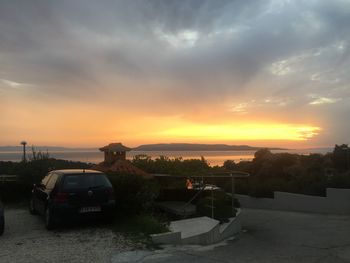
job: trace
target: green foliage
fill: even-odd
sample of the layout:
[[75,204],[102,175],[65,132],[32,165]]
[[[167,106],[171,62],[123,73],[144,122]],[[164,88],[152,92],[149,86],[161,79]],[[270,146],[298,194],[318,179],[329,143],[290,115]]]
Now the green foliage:
[[0,162],[0,174],[19,175],[19,181],[15,183],[10,182],[2,183],[0,185],[0,194],[4,200],[11,201],[18,201],[26,199],[30,196],[30,192],[34,183],[39,183],[42,179],[49,171],[57,169],[89,168],[92,166],[86,163],[69,161],[50,158],[48,159],[42,157],[25,162]]
[[45,160],[50,159],[50,155],[49,155],[48,151],[44,152],[40,151],[36,151],[33,145],[32,148],[32,155],[31,160],[35,161],[38,160]]
[[348,171],[346,172],[332,176],[329,181],[328,183],[328,187],[339,188],[341,188],[350,189],[350,171]]
[[109,179],[113,186],[115,195],[117,212],[121,214],[137,214],[148,210],[152,208],[154,204],[154,201],[157,197],[159,193],[159,187],[158,183],[154,180],[149,179],[145,179],[140,176],[136,175],[129,175],[112,173],[108,173]]
[[152,215],[148,214],[143,214],[139,215],[134,215],[126,217],[120,217],[116,218],[113,229],[117,232],[120,232],[132,235],[136,235],[141,234],[148,235],[167,232],[169,231],[165,223],[158,218]]
[[319,154],[301,155],[285,153],[280,153],[272,154],[268,149],[262,149],[256,152],[255,157],[252,162],[241,163],[237,164],[237,169],[243,171],[250,172],[250,178],[241,180],[237,180],[236,189],[238,193],[247,194],[257,197],[273,197],[273,191],[282,191],[312,195],[325,196],[327,187],[342,188],[350,188],[350,173],[348,165],[348,160],[350,153],[348,146],[343,144],[339,146],[335,146],[333,153],[329,153],[324,155]]
[[212,215],[212,207],[214,207],[213,211],[214,215],[214,218],[222,222],[224,222],[228,220],[228,218],[233,217],[236,215],[236,209],[232,207],[232,203],[231,196],[228,195],[222,191],[213,191],[213,198],[210,194],[205,197],[200,199],[197,204],[197,211],[200,215],[205,216],[211,217]]
[[236,163],[232,160],[226,160],[223,164],[223,168],[227,170],[236,170],[237,168],[237,167]]
[[145,171],[149,173],[169,174],[176,175],[200,175],[208,173],[210,171],[210,167],[207,162],[203,157],[200,159],[192,159],[184,160],[181,158],[169,158],[165,156],[159,156],[158,158],[154,159],[146,155],[137,155],[131,160],[132,164]]
[[164,201],[178,201],[187,202],[199,191],[191,189],[187,189],[183,187],[184,188],[161,188],[160,193],[157,199],[157,200],[161,202]]
[[0,182],[0,199],[4,201],[6,203],[17,203],[29,198],[31,189],[29,186],[21,182]]
[[350,149],[347,144],[343,144],[341,145],[335,145],[335,147],[333,153],[333,161],[335,168],[339,171],[343,172],[350,169]]

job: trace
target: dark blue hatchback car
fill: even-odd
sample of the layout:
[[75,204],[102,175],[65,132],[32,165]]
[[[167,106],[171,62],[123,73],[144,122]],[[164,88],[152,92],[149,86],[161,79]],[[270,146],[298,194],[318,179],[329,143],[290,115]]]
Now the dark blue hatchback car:
[[39,184],[35,184],[32,193],[32,197],[30,203],[30,212],[33,214],[39,213],[45,216],[46,229],[51,229],[58,225],[60,222],[75,219],[90,217],[101,217],[107,220],[113,219],[115,203],[113,188],[106,175],[98,171],[90,170],[73,169],[71,170],[56,170],[47,174]]

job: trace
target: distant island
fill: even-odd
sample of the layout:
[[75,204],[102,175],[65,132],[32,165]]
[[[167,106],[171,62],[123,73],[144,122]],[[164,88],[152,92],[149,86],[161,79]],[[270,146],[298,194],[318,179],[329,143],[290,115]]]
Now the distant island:
[[200,144],[180,143],[170,143],[166,144],[152,144],[140,145],[132,150],[139,151],[255,151],[263,148],[267,148],[271,150],[286,150],[288,149],[280,148],[258,147],[254,147],[246,145],[238,145],[216,144]]
[[[138,146],[131,149],[135,151],[256,151],[263,148],[267,148],[270,150],[288,150],[283,148],[259,147],[255,147],[246,145],[238,145],[216,144],[202,144],[180,143],[163,143],[161,144],[147,144]],[[95,148],[75,148],[55,146],[34,146],[35,151],[50,152],[74,152],[99,151],[97,147]],[[0,152],[20,152],[23,150],[22,146],[0,146]],[[27,151],[31,152],[31,146],[27,146]]]
[[[96,148],[74,148],[55,146],[34,146],[35,151],[40,151],[45,152],[47,151],[56,152],[78,151],[76,152],[83,151],[81,152],[88,151],[98,151],[98,149]],[[16,152],[20,151],[20,153],[23,149],[23,146],[0,146],[0,151],[3,152]],[[27,145],[27,151],[31,151],[32,147],[33,146]]]

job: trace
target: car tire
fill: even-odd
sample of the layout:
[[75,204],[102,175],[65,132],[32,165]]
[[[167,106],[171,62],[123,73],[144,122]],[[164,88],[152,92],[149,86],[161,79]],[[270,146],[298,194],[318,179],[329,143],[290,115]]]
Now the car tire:
[[114,219],[114,215],[110,214],[108,214],[104,216],[104,220],[103,221],[107,224],[112,224],[113,223],[115,218]]
[[2,217],[1,215],[0,220],[0,237],[4,232],[5,220],[3,215]]
[[34,205],[34,200],[32,197],[30,200],[29,206],[29,210],[30,214],[35,215],[37,214],[37,212]]
[[47,230],[51,230],[55,228],[56,227],[55,220],[54,215],[53,217],[52,211],[48,206],[45,211],[45,225]]

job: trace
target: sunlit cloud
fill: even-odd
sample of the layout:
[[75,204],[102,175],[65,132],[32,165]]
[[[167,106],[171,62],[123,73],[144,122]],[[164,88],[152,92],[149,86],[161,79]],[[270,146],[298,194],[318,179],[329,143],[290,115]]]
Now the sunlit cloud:
[[311,105],[316,105],[331,104],[335,103],[341,100],[340,98],[330,98],[324,97],[320,97],[318,98],[317,98],[309,103]]
[[171,33],[167,33],[159,29],[157,29],[156,31],[155,29],[155,34],[162,40],[166,42],[173,47],[176,48],[180,49],[185,48],[191,48],[195,46],[199,38],[199,32],[191,30],[185,30],[175,33],[176,34]]
[[240,114],[244,114],[248,112],[247,108],[249,107],[248,103],[239,103],[239,104],[231,106],[230,108],[229,106],[229,111],[232,112]]
[[5,79],[0,79],[0,85],[1,87],[1,83],[6,86],[12,88],[16,89],[28,86],[32,86],[32,85],[25,83],[21,83]]
[[240,114],[246,114],[250,112],[258,111],[264,108],[279,107],[277,108],[284,107],[290,104],[292,100],[290,98],[286,97],[265,97],[267,98],[249,100],[251,101],[247,102],[241,103],[236,103],[228,106],[228,111],[233,113]]

